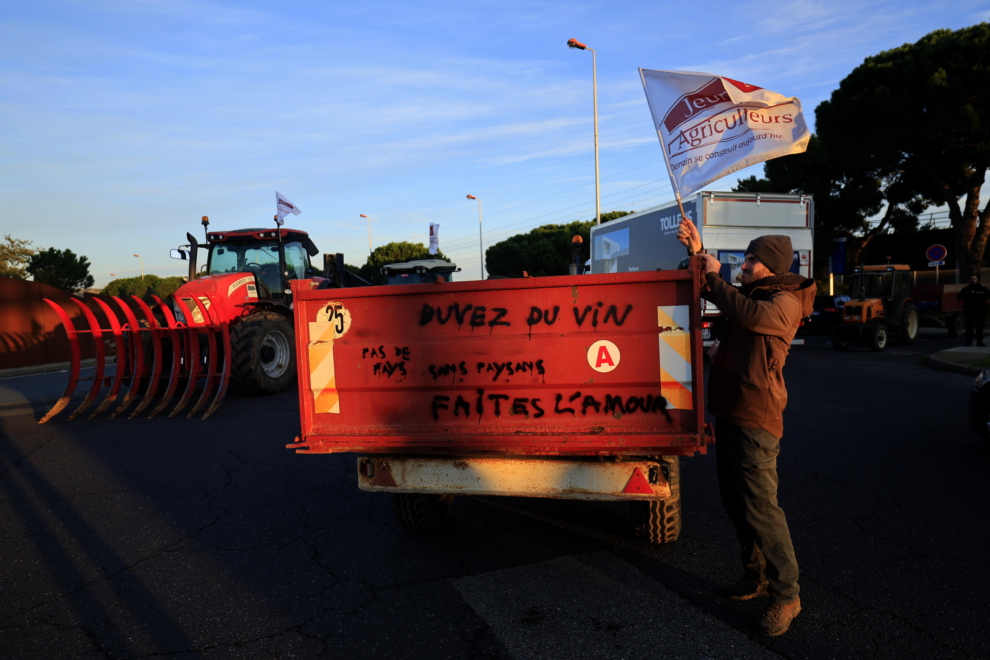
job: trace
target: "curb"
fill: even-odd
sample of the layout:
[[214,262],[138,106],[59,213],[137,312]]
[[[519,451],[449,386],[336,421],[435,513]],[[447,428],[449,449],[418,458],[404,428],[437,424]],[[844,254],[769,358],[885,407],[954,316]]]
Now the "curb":
[[928,357],[929,366],[937,370],[959,373],[967,375],[978,376],[985,368],[963,365],[945,361],[937,358],[932,355]]

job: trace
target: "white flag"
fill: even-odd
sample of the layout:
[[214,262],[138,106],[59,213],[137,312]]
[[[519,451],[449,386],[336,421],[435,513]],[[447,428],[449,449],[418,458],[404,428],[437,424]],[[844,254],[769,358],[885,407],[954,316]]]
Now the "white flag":
[[439,224],[430,222],[429,249],[429,255],[436,255],[438,251],[438,240]]
[[279,227],[283,225],[285,216],[291,213],[298,216],[301,212],[296,206],[280,193],[276,190],[276,196],[277,210],[276,221]]
[[730,173],[773,158],[806,151],[810,135],[802,113],[800,100],[714,74],[640,69],[641,78],[676,194],[687,195]]

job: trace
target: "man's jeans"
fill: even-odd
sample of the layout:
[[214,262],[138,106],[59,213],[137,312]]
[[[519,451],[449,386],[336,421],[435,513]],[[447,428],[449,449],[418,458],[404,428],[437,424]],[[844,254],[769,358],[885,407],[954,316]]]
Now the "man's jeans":
[[779,439],[764,430],[744,428],[723,420],[717,420],[716,431],[717,470],[721,497],[729,518],[735,528],[742,548],[741,554],[744,570],[755,579],[765,576],[769,583],[768,593],[777,601],[786,604],[798,598],[798,567],[784,513],[777,503],[777,485],[776,458],[779,452]]

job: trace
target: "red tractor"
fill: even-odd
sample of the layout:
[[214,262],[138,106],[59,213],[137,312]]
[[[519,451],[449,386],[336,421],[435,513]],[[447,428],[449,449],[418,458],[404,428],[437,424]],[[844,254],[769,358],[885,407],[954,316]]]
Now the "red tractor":
[[[190,244],[172,252],[172,257],[189,260],[189,281],[174,293],[176,320],[181,323],[202,323],[204,319],[197,300],[209,307],[205,301],[212,299],[217,307],[213,318],[229,325],[232,358],[231,381],[239,390],[252,393],[275,393],[285,390],[295,378],[295,351],[290,280],[315,278],[316,272],[309,259],[320,253],[306,232],[285,228],[252,228],[227,231],[208,231],[208,219],[204,217],[203,223],[207,230],[207,244],[201,246],[192,234],[186,234]],[[197,268],[199,250],[207,250],[207,261],[201,274]]]
[[[160,403],[149,412],[152,417],[165,410],[175,395],[180,398],[168,416],[173,417],[194,401],[188,418],[205,410],[204,420],[216,410],[230,383],[248,393],[275,393],[285,390],[297,375],[290,280],[317,279],[321,288],[363,286],[369,284],[343,268],[343,255],[324,255],[324,269],[318,272],[309,260],[319,252],[306,232],[284,228],[252,228],[229,231],[208,231],[208,217],[203,217],[206,245],[187,232],[189,244],[171,251],[172,257],[189,261],[188,281],[177,290],[169,303],[153,296],[152,305],[135,296],[126,301],[118,297],[94,298],[94,308],[75,298],[77,319],[81,316],[90,329],[80,329],[68,312],[52,301],[47,301],[59,316],[70,342],[72,359],[66,392],[40,422],[45,423],[69,404],[80,378],[80,340],[91,337],[97,357],[89,395],[69,416],[70,421],[85,411],[104,387],[109,391],[90,419],[118,403],[110,418],[116,417],[138,401],[130,416],[140,415],[157,397]],[[117,345],[112,375],[106,341]],[[205,266],[200,270],[197,265],[200,249],[207,252]]]

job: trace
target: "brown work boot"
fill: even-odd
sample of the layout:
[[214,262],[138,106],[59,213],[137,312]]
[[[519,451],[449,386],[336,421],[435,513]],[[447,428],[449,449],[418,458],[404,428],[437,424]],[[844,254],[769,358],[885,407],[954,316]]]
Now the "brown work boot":
[[764,578],[757,579],[747,573],[740,578],[735,584],[725,587],[724,590],[725,595],[734,600],[741,601],[746,601],[761,596],[767,595],[768,581]]
[[784,604],[773,602],[759,623],[763,635],[771,637],[779,636],[787,632],[791,623],[801,611],[800,599],[797,599],[790,603]]

